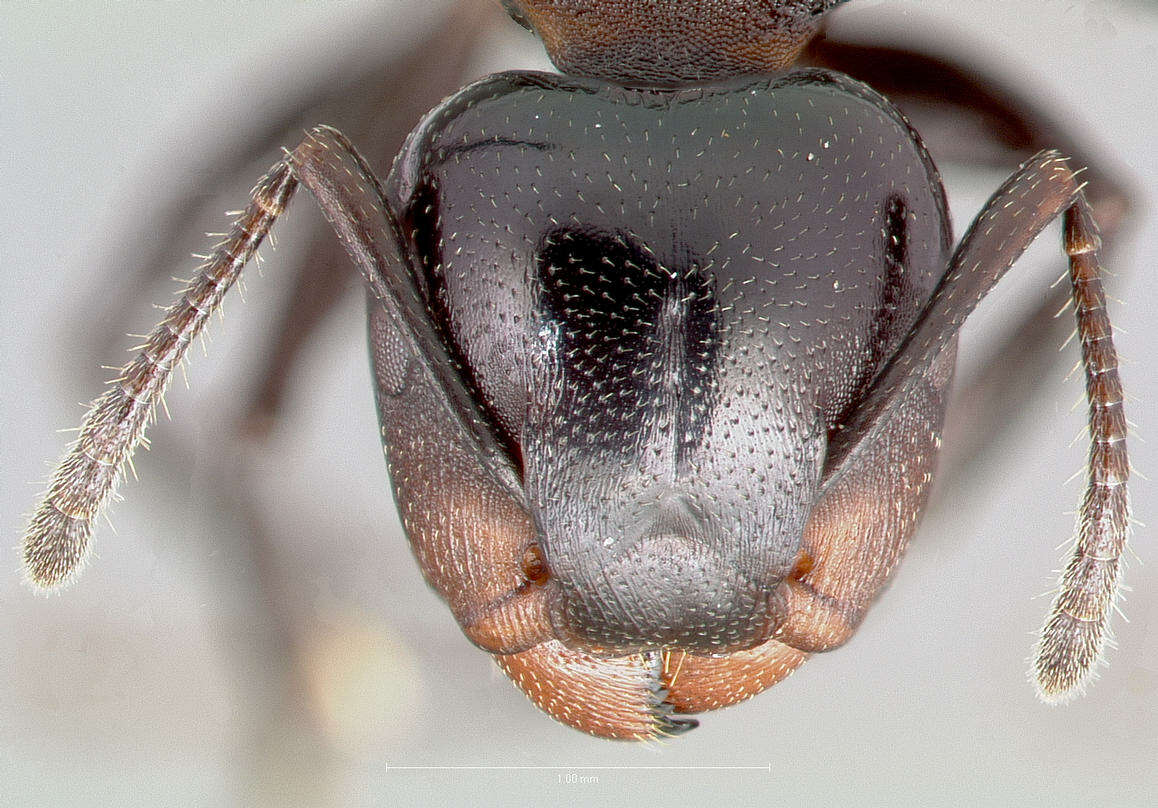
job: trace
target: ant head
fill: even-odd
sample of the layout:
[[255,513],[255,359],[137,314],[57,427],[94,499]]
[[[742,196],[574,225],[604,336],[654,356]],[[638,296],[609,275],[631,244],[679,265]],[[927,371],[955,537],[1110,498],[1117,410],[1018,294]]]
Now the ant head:
[[511,17],[540,36],[554,64],[564,73],[599,78],[625,84],[669,86],[787,69],[818,29],[823,14],[846,0],[501,0]]

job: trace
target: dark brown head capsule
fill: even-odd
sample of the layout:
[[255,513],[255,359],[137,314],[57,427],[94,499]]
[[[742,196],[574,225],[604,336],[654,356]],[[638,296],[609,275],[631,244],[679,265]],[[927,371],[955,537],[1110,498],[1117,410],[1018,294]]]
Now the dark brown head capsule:
[[[940,420],[943,382],[909,393],[907,423],[921,434],[878,437],[879,446],[831,461],[830,444],[925,306],[949,256],[950,238],[939,177],[898,112],[866,87],[836,74],[812,71],[695,89],[630,89],[595,80],[520,73],[497,75],[461,92],[420,123],[385,189],[405,234],[406,264],[417,268],[433,320],[463,370],[488,432],[519,474],[519,500],[551,575],[543,588],[485,599],[463,593],[462,572],[478,558],[426,569],[468,626],[534,613],[535,637],[603,657],[676,649],[689,654],[725,654],[765,645],[780,630],[808,649],[836,644],[852,629],[864,599],[859,592],[834,593],[831,626],[803,625],[789,612],[816,594],[802,589],[794,602],[789,577],[802,552],[821,557],[852,508],[870,531],[894,531],[899,544],[912,528],[907,515],[922,504]],[[428,515],[406,525],[421,556],[491,518],[469,511],[460,525],[444,527],[452,501],[488,499],[465,490],[486,483],[487,469],[458,467],[461,483],[430,474],[454,436],[444,429],[437,446],[396,425],[435,403],[379,394],[388,457],[403,513]],[[834,516],[821,508],[827,494],[852,480],[863,490]],[[883,466],[890,451],[903,452],[909,471],[898,481]],[[393,359],[378,368],[381,388],[395,390],[401,382]]]

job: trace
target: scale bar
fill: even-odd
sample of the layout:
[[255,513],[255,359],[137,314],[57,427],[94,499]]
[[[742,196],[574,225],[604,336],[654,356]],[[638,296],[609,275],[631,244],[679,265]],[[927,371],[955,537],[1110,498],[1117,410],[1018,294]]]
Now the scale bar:
[[678,770],[693,771],[756,771],[771,772],[771,764],[757,765],[579,765],[406,765],[386,763],[383,770],[438,771],[488,770],[507,771],[565,771],[588,770],[621,771],[661,770],[666,771]]

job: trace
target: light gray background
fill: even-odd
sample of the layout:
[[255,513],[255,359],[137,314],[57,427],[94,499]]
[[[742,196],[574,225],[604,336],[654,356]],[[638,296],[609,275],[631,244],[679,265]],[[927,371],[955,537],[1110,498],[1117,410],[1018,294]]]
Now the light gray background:
[[[299,224],[317,217],[303,197],[260,276],[250,275],[244,305],[236,296],[189,368],[192,392],[178,380],[167,398],[174,421],[161,423],[118,504],[96,535],[96,556],[80,581],[65,593],[43,598],[21,584],[17,546],[20,527],[71,428],[100,388],[100,364],[120,364],[116,335],[147,330],[171,287],[123,289],[109,282],[135,265],[131,251],[156,240],[172,242],[173,274],[189,274],[198,230],[217,230],[261,170],[239,178],[182,234],[140,232],[151,211],[185,184],[213,142],[237,142],[301,84],[375,47],[396,47],[446,5],[437,2],[202,2],[0,3],[0,378],[3,388],[0,572],[0,805],[255,805],[494,804],[677,799],[686,804],[1149,805],[1158,793],[1158,567],[1152,528],[1138,527],[1112,662],[1087,697],[1061,710],[1041,706],[1024,678],[1032,637],[1071,528],[1084,453],[1080,380],[1063,378],[1077,351],[1071,345],[1044,378],[1023,380],[1037,389],[1031,411],[992,413],[1015,428],[950,491],[943,486],[893,584],[853,641],[748,704],[703,717],[701,729],[672,743],[636,746],[592,740],[543,717],[467,640],[419,576],[397,527],[376,435],[359,299],[350,298],[313,348],[272,446],[245,455],[272,552],[255,559],[248,526],[222,493],[234,487],[214,453],[235,451],[227,429],[257,364],[273,308],[286,291],[276,269]],[[1137,469],[1157,475],[1154,300],[1158,300],[1158,92],[1158,13],[1149,3],[1086,0],[858,1],[840,23],[903,32],[967,55],[1027,90],[1121,169],[1137,193],[1134,226],[1110,257],[1114,320],[1137,432],[1130,449]],[[984,351],[985,333],[1016,317],[1019,290],[1031,296],[1063,270],[1053,229],[988,301],[965,343],[966,372]],[[1002,178],[1001,172],[947,172],[958,232]],[[536,46],[511,27],[483,69],[542,64]],[[676,766],[685,764],[767,766],[745,771],[582,770],[580,766]],[[108,288],[143,298],[130,323],[108,317]],[[1158,525],[1153,483],[1139,479],[1133,489],[1137,518]],[[396,770],[399,765],[560,766],[565,770]]]

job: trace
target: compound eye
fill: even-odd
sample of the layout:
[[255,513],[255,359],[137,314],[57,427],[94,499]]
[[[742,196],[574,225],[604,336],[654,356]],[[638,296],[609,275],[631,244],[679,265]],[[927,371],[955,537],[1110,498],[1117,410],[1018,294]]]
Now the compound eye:
[[521,561],[522,572],[529,582],[540,586],[546,583],[551,576],[539,543],[533,543],[529,544],[523,554]]

